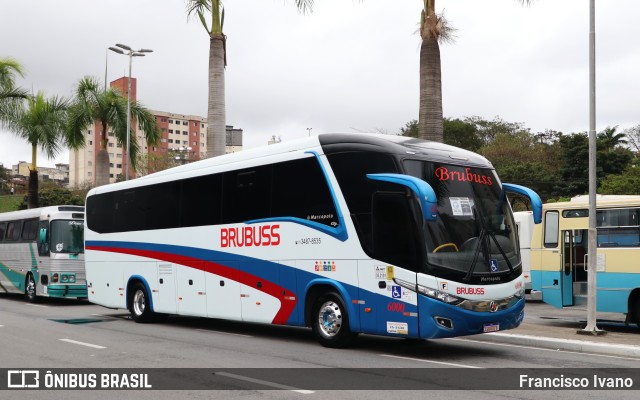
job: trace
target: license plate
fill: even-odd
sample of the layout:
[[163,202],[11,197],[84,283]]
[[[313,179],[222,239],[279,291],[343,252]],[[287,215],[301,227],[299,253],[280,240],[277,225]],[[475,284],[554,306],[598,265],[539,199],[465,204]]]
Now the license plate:
[[499,325],[499,323],[488,323],[490,324],[485,324],[483,327],[483,331],[484,333],[495,332],[500,330]]

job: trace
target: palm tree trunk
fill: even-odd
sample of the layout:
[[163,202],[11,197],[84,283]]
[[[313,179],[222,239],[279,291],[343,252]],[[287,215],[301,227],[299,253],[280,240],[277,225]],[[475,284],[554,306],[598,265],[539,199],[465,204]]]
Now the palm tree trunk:
[[29,170],[28,197],[28,209],[37,208],[39,203],[38,198],[38,170]]
[[38,173],[36,165],[37,165],[36,159],[37,155],[37,145],[32,144],[32,161],[29,173],[28,192],[28,208],[30,209],[38,207]]
[[95,183],[96,187],[108,184],[110,183],[109,170],[109,155],[107,150],[102,147],[96,156],[95,169],[96,177]]
[[220,33],[211,34],[209,60],[209,82],[208,115],[207,120],[208,124],[207,135],[207,157],[213,157],[225,154],[226,132],[225,107],[225,39],[224,34]]
[[420,138],[439,142],[443,142],[443,121],[442,100],[440,51],[437,38],[431,37],[423,38],[420,53],[420,82],[419,133]]
[[95,165],[95,185],[96,187],[108,184],[110,183],[109,170],[109,156],[107,148],[108,144],[108,134],[107,130],[108,126],[103,120],[101,123],[102,128],[101,137],[100,149],[96,156]]

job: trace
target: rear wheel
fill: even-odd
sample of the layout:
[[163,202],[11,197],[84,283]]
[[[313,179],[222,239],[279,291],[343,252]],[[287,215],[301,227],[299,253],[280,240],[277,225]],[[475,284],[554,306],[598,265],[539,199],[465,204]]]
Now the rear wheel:
[[339,295],[335,293],[328,293],[318,298],[315,304],[313,316],[313,331],[320,344],[326,347],[337,348],[345,347],[352,343],[357,335],[350,331],[349,324],[348,313],[343,301]]
[[25,285],[25,300],[32,303],[36,302],[37,298],[36,293],[36,286],[35,281],[33,275],[29,273],[26,280]]
[[140,323],[149,322],[153,319],[153,313],[151,310],[148,294],[144,285],[140,283],[135,283],[132,288],[129,309],[133,320]]

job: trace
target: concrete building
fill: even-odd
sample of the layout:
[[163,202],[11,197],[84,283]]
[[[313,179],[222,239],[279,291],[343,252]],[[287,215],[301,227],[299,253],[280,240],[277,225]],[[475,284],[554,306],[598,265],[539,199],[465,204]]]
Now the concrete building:
[[[69,164],[57,163],[54,168],[46,167],[38,167],[38,176],[39,180],[45,182],[52,181],[66,186],[69,182]],[[12,168],[11,174],[13,178],[23,179],[25,182],[28,181],[31,164],[30,162],[23,161],[19,161],[18,164],[13,165]]]
[[[154,114],[161,133],[159,141],[156,146],[147,146],[144,133],[134,122],[131,127],[135,135],[131,140],[137,140],[141,157],[138,162],[145,162],[149,165],[140,165],[138,173],[129,168],[129,177],[132,178],[184,163],[199,160],[206,157],[206,141],[207,121],[205,117],[150,110]],[[95,184],[95,173],[96,156],[100,150],[100,141],[101,125],[97,122],[86,131],[86,147],[77,151],[70,151],[69,175],[69,183],[71,187],[75,187]],[[108,141],[107,146],[110,162],[110,182],[116,182],[119,176],[123,176],[126,165],[126,152],[122,145],[117,143],[113,132],[108,132]],[[226,153],[242,151],[242,129],[227,126],[226,139]],[[110,83],[110,87],[118,89],[126,98],[127,94],[127,77],[122,77]],[[137,78],[131,78],[131,101],[135,101],[137,97]]]

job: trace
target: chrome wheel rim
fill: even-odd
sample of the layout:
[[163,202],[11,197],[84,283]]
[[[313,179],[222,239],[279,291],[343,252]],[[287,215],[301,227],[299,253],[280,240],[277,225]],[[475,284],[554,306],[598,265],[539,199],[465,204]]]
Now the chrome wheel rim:
[[342,312],[339,305],[333,301],[328,301],[323,303],[318,312],[318,321],[319,331],[323,337],[331,338],[337,335],[341,329],[342,321]]
[[142,290],[139,290],[135,292],[133,300],[133,305],[134,313],[139,316],[143,314],[145,310],[146,306],[146,301],[144,293]]
[[31,298],[35,297],[35,283],[32,277],[30,276],[27,283],[26,292],[28,297]]

